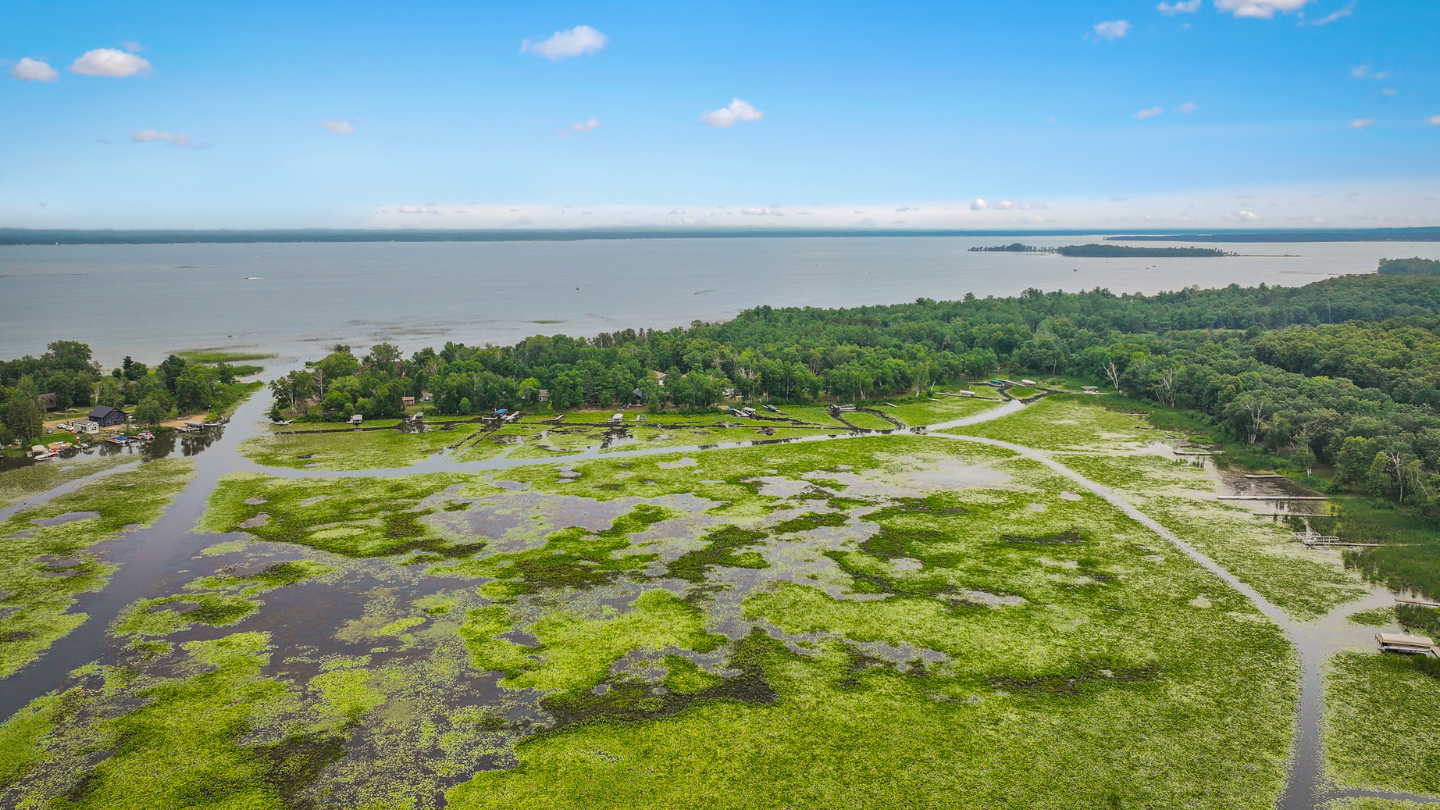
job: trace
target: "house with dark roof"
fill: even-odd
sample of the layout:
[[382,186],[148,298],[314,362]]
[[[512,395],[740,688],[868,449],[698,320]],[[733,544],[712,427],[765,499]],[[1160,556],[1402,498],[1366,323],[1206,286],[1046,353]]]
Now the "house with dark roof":
[[129,417],[127,413],[111,406],[101,404],[90,411],[87,418],[103,428],[109,427],[122,426],[128,422]]
[[58,409],[56,393],[41,393],[38,397],[43,408],[47,411],[53,411]]

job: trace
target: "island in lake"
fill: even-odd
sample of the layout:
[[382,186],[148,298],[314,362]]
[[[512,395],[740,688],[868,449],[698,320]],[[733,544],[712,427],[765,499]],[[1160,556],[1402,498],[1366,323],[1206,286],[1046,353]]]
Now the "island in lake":
[[1212,248],[1178,247],[1140,247],[1099,244],[1071,245],[1052,248],[1026,245],[1021,243],[1013,243],[1008,245],[969,248],[970,252],[1053,253],[1069,257],[1106,258],[1203,258],[1236,256],[1236,253]]

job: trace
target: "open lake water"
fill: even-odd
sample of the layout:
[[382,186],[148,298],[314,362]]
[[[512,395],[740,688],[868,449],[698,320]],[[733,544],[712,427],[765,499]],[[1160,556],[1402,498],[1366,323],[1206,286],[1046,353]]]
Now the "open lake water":
[[[1027,288],[1073,291],[1101,286],[1117,293],[1260,284],[1299,286],[1335,274],[1374,272],[1380,257],[1440,257],[1440,243],[1357,242],[1204,244],[1245,255],[1225,258],[1076,259],[1059,256],[969,252],[969,247],[1015,242],[1045,246],[1099,242],[1101,236],[1034,237],[776,237],[507,242],[193,244],[0,246],[0,359],[40,353],[49,341],[71,339],[90,343],[101,363],[114,366],[126,353],[151,364],[174,351],[207,348],[255,349],[291,360],[320,357],[335,342],[363,348],[385,339],[411,351],[446,342],[513,344],[529,334],[589,335],[631,327],[663,328],[728,319],[754,305],[844,307],[1018,293]],[[1141,246],[1186,245],[1145,241]]]

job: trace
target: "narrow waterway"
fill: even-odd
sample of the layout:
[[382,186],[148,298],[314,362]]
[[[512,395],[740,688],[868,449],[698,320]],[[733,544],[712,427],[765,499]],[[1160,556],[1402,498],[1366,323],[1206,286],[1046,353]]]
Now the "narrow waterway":
[[[103,561],[120,566],[103,590],[82,594],[69,613],[87,615],[85,622],[52,645],[46,652],[4,681],[0,694],[0,717],[8,718],[36,698],[63,687],[71,671],[101,657],[107,647],[109,626],[124,609],[138,600],[173,593],[173,586],[190,578],[185,572],[189,558],[216,541],[216,536],[196,534],[193,529],[207,507],[209,497],[222,475],[243,468],[237,444],[256,431],[256,424],[269,405],[263,396],[252,396],[239,407],[230,426],[209,429],[216,432],[208,446],[177,444],[170,454],[194,457],[195,475],[151,527],[127,532],[94,548]],[[66,491],[126,468],[121,467],[64,485]],[[35,506],[39,495],[26,503]]]

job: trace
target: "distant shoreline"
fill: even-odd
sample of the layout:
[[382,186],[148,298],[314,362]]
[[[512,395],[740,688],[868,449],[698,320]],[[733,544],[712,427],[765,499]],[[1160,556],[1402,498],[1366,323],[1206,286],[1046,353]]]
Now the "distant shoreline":
[[1109,241],[1241,242],[1440,242],[1440,227],[1256,231],[1137,232],[1133,231],[1076,230],[1018,231],[1012,230],[962,230],[686,229],[488,230],[375,230],[353,229],[234,230],[214,229],[178,230],[40,230],[0,228],[0,246],[285,243],[580,241],[584,240],[866,237],[913,237],[1100,236]]

